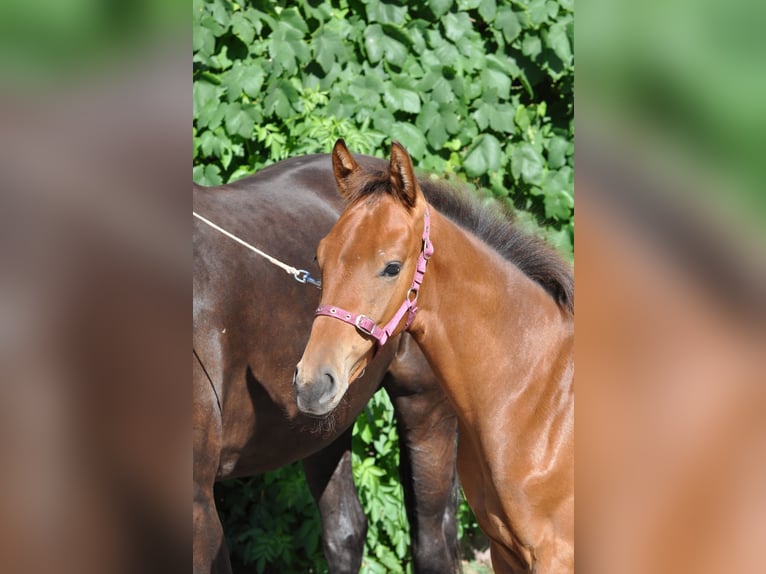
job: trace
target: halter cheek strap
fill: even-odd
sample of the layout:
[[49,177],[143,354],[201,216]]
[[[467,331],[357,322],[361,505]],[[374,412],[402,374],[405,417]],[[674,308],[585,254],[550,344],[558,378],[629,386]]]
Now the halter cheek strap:
[[430,211],[427,204],[424,216],[424,228],[422,238],[422,246],[412,283],[402,304],[388,323],[382,328],[366,315],[353,313],[335,306],[322,305],[316,309],[315,316],[326,316],[335,318],[355,326],[361,333],[373,337],[381,347],[385,344],[401,321],[405,314],[409,314],[405,326],[405,331],[411,324],[417,311],[417,304],[418,294],[425,274],[427,262],[435,251],[430,240]]

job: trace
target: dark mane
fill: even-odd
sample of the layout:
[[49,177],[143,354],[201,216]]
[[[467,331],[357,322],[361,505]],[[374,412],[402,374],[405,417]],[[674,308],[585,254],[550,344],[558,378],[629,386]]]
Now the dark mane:
[[[544,288],[562,308],[574,314],[574,283],[572,269],[555,250],[542,240],[520,230],[513,222],[513,215],[497,203],[483,203],[465,189],[453,187],[442,181],[432,180],[420,174],[418,180],[428,202],[440,212],[465,229],[471,232],[493,248],[507,260],[514,264],[525,274]],[[381,193],[388,193],[390,184],[387,172],[366,169],[364,181],[359,184],[355,199]]]

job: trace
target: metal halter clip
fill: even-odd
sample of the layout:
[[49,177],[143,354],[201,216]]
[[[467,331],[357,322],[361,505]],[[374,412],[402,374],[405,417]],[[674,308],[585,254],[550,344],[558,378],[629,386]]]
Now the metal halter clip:
[[311,277],[309,271],[305,270],[298,270],[294,275],[295,280],[302,284],[308,283],[313,285],[321,290],[321,280],[316,279]]

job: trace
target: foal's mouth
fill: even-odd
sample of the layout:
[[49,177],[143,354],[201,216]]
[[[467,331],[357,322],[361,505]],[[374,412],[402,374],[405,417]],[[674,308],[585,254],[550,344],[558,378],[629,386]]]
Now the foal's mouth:
[[375,346],[373,349],[364,353],[351,368],[349,372],[349,376],[348,380],[350,384],[361,378],[365,373],[367,365],[371,362],[374,357]]

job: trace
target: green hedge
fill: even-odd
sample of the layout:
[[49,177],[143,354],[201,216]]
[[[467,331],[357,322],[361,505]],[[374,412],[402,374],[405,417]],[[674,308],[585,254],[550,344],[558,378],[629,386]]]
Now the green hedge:
[[[305,153],[328,152],[336,139],[343,136],[352,151],[386,157],[393,138],[405,145],[418,168],[460,180],[514,207],[521,222],[545,236],[571,260],[573,249],[573,0],[436,0],[424,1],[318,0],[232,2],[194,0],[193,178],[202,184],[230,182],[278,160]],[[282,572],[321,571],[323,562],[316,532],[317,516],[298,469],[291,467],[272,475],[219,487],[233,554],[263,570],[268,562]],[[398,457],[395,430],[386,423],[392,414],[386,398],[380,392],[357,423],[354,448],[355,472],[363,504],[371,518],[365,572],[408,572],[408,532],[395,471]],[[463,506],[460,527],[476,529],[470,513]]]
[[440,0],[384,3],[371,1],[297,2],[256,1],[245,5],[219,0],[194,2],[194,177],[198,182],[210,184],[233,180],[275,161],[300,154],[328,151],[336,138],[343,136],[353,151],[384,156],[392,139],[397,139],[408,149],[418,167],[439,174],[458,174],[529,214],[563,252],[571,254],[573,230],[573,2],[548,0],[501,2],[494,0]]

